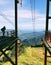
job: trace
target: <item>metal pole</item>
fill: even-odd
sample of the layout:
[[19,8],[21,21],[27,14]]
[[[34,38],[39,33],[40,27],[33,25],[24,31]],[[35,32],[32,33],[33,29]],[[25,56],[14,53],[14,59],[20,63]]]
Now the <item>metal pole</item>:
[[45,39],[48,33],[48,24],[49,12],[49,0],[47,0],[47,4],[46,13],[46,26],[45,35]]
[[44,61],[44,65],[47,65],[47,50],[45,46],[45,52]]
[[[49,19],[48,21],[49,17],[49,0],[47,0],[47,4],[46,13],[46,25],[45,36],[45,40],[46,38],[46,37],[48,33],[48,23]],[[45,46],[45,54],[44,61],[44,65],[47,65],[47,50]]]
[[[18,29],[17,18],[17,0],[15,0],[15,37],[18,38]],[[15,43],[15,65],[17,65],[17,40]]]

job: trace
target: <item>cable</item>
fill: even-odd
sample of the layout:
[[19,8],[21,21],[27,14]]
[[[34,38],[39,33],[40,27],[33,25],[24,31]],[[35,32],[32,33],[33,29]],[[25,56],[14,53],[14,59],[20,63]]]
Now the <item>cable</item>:
[[15,25],[11,22],[13,21],[11,21],[7,18],[5,14],[3,14],[0,10],[0,16],[1,16],[6,20],[13,26]]
[[[33,25],[33,30],[35,30],[35,0],[30,0],[31,14],[32,15],[32,25]],[[32,5],[34,5],[32,6]],[[33,9],[34,8],[34,10]],[[33,1],[33,2],[32,2]],[[33,4],[32,4],[33,3]],[[34,6],[34,7],[33,6]]]

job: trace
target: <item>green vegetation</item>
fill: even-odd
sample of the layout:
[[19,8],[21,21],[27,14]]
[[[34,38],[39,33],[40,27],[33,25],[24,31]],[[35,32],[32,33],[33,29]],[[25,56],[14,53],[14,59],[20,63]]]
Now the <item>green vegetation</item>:
[[[18,61],[18,65],[44,65],[44,48],[42,47],[30,47],[26,46],[22,46],[18,49],[21,49],[19,50]],[[3,64],[0,63],[0,65],[12,65],[7,61],[5,62],[1,63]],[[51,58],[48,58],[47,61],[47,65],[51,65]]]

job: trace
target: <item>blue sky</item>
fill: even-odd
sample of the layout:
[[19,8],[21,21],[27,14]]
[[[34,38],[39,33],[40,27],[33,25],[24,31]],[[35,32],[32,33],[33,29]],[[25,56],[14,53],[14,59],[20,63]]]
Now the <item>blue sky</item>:
[[[36,30],[44,30],[45,28],[46,14],[46,1],[48,0],[35,0],[35,3],[34,3],[34,0],[22,0],[22,6],[22,8],[20,4],[18,4],[18,28],[20,31],[23,30],[29,31],[28,30],[30,31],[33,30],[31,31]],[[14,11],[14,0],[0,0],[0,29],[4,26],[6,26],[7,29],[12,29],[16,28],[14,27],[15,25],[15,21],[14,14],[15,16]],[[32,18],[32,13],[33,15],[33,21]],[[35,8],[34,10],[34,5],[35,4]],[[21,3],[21,0],[19,0],[20,1]],[[50,29],[50,24],[49,27]],[[32,8],[31,9],[31,7],[32,7]]]

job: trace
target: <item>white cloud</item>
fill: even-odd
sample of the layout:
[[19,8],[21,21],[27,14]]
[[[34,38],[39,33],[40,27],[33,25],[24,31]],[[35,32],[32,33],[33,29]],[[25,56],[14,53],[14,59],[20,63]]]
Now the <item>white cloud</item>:
[[8,0],[0,0],[0,5],[4,5],[8,3]]
[[5,27],[9,29],[14,29],[14,26],[11,24],[13,23],[11,23],[6,20],[1,16],[0,17],[0,30],[3,26],[7,26]]
[[14,18],[15,20],[14,15],[14,10],[6,10],[8,11],[4,11],[0,12],[0,17],[3,17],[1,18],[3,19],[0,18],[0,21],[3,21],[5,18],[6,22],[8,20],[12,22],[14,22]]
[[[18,10],[18,17],[21,18],[32,18],[32,15],[30,10]],[[34,13],[33,12],[33,14],[34,14]]]
[[36,10],[35,15],[35,19],[41,21],[45,21],[46,19],[46,15],[38,12]]
[[[9,11],[4,11],[0,12],[0,27],[1,29],[4,25],[5,26],[9,29],[14,29],[15,22],[14,21],[14,10],[7,10]],[[2,24],[1,25],[1,23],[2,23]]]
[[8,17],[14,17],[14,13],[15,13],[13,9],[8,10],[10,9],[0,12],[4,14]]
[[[18,18],[21,19],[19,18],[27,19],[25,18],[29,19],[32,19],[32,14],[30,10],[18,10]],[[33,13],[33,19],[40,21],[45,21],[46,18],[45,15],[38,12],[34,12],[36,13]],[[6,16],[13,19],[14,17],[15,13],[14,10],[6,10],[8,11],[4,11],[3,14],[7,15]],[[13,17],[13,18],[12,18],[12,17]]]
[[[26,29],[24,30],[28,29],[32,30],[30,29],[41,30],[45,29],[46,16],[45,14],[42,14],[36,11],[35,14],[36,15],[33,14],[35,17],[34,19],[33,17],[33,21],[29,20],[31,21],[23,22],[22,24],[22,21],[19,23],[20,29]],[[19,17],[25,19],[25,20],[30,19],[32,18],[31,13],[31,11],[29,10],[23,10],[21,11],[20,9],[19,13],[20,11],[19,16]],[[21,12],[22,12],[22,13],[21,14]],[[28,23],[27,24],[27,22],[28,22]],[[30,24],[30,22],[31,22],[31,23]],[[23,25],[23,23],[24,23],[24,24]]]
[[19,24],[18,27],[20,30],[32,30],[33,29],[32,24],[33,23],[22,23],[24,24]]
[[31,18],[32,20],[32,16],[33,14],[33,19],[35,19],[41,21],[45,21],[46,19],[46,15],[44,14],[42,14],[36,11],[34,14],[34,11],[32,15],[31,10],[18,10],[18,17],[21,18],[26,18],[24,19],[28,18],[26,19]]
[[35,19],[35,29],[38,30],[45,30],[46,19],[46,15],[45,14],[37,13],[36,12]]
[[[19,28],[25,30],[23,29],[28,30],[29,30],[33,29],[33,25],[35,29],[44,29],[45,28],[45,24],[46,18],[45,14],[42,14],[36,11],[35,13],[35,17],[33,21],[36,21],[34,22],[30,21],[32,20],[28,21],[26,20],[28,19],[32,19],[31,11],[29,10],[18,10],[18,18],[19,18],[21,22],[19,24]],[[8,19],[12,21],[13,24],[14,22],[14,18],[15,20],[14,15],[14,10],[6,10],[8,11],[4,11],[3,14],[5,14]],[[23,24],[21,20],[21,19],[25,19],[27,22],[27,23],[23,21]],[[2,20],[4,23],[4,18],[2,18],[4,17],[0,18],[0,22]],[[8,24],[9,24],[7,21],[5,22]],[[7,29],[9,27],[7,24]],[[10,26],[12,26],[11,24]],[[34,13],[33,14],[34,16]]]

